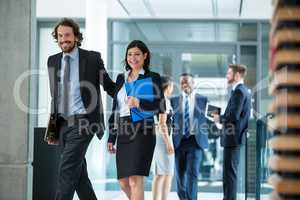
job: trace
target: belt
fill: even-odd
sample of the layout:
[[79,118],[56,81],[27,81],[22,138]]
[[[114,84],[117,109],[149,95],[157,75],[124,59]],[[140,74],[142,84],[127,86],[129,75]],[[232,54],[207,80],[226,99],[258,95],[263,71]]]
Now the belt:
[[82,119],[87,118],[87,115],[85,114],[77,114],[66,117],[59,114],[58,117],[59,121],[61,121],[63,123],[68,123],[68,125],[75,125],[76,122],[78,122],[78,120]]
[[131,116],[121,116],[120,119],[131,119]]

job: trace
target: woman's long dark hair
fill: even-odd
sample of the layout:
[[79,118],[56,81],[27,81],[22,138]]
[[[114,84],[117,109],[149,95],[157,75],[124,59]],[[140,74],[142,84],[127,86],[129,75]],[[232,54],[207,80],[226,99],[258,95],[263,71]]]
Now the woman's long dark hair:
[[131,68],[127,61],[127,58],[128,50],[132,48],[136,47],[141,50],[143,54],[147,53],[147,56],[144,62],[143,68],[145,72],[149,72],[149,68],[151,55],[149,50],[145,43],[139,40],[133,40],[127,47],[125,57],[124,63],[125,61],[125,67],[126,71],[131,70]]

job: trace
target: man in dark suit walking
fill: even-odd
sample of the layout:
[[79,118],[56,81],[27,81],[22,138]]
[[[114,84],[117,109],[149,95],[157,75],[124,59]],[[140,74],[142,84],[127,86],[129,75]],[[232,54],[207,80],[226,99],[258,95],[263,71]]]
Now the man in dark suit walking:
[[224,148],[223,163],[223,186],[224,200],[236,200],[237,194],[237,174],[240,157],[240,150],[241,146],[244,142],[248,128],[248,123],[250,115],[251,107],[251,95],[248,89],[244,84],[244,77],[246,76],[247,66],[242,65],[233,64],[229,66],[226,77],[228,82],[232,87],[230,98],[224,114],[220,116],[221,115],[214,114],[214,122],[222,124],[222,131],[221,144]]
[[97,199],[88,176],[85,155],[89,144],[94,134],[96,134],[100,140],[104,131],[103,109],[101,100],[100,83],[106,92],[112,96],[115,90],[115,84],[109,77],[104,67],[103,62],[99,53],[79,48],[83,38],[78,25],[72,19],[64,18],[56,25],[52,34],[62,51],[60,53],[53,55],[48,58],[48,66],[51,96],[51,113],[55,115],[57,119],[59,139],[48,139],[48,144],[56,144],[60,143],[62,147],[62,154],[60,159],[59,174],[55,200],[72,200],[75,192],[76,191],[80,199],[85,200],[86,199],[93,200]]
[[182,94],[171,99],[171,104],[173,108],[173,140],[175,151],[175,167],[177,187],[177,193],[180,200],[197,200],[197,192],[198,186],[197,182],[200,169],[200,164],[203,156],[203,152],[208,146],[208,141],[207,120],[205,117],[205,110],[207,102],[207,98],[198,94],[193,91],[194,87],[193,75],[185,73],[180,76],[180,81],[182,92]]

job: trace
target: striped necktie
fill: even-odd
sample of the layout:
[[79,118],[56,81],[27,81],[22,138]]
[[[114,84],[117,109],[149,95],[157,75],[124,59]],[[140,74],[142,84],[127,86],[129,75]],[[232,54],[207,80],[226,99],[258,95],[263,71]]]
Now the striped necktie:
[[187,94],[184,99],[184,135],[187,139],[190,135],[190,122],[189,107],[189,99]]

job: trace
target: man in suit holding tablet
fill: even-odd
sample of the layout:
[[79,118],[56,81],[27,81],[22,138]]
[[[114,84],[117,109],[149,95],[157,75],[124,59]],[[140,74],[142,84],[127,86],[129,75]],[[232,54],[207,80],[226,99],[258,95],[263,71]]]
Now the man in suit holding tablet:
[[232,87],[230,98],[227,106],[225,111],[223,115],[213,114],[214,120],[217,123],[222,123],[222,129],[221,144],[224,148],[223,163],[223,186],[224,200],[236,200],[237,194],[237,172],[239,163],[240,155],[240,150],[241,146],[244,142],[248,128],[248,123],[250,115],[251,107],[251,96],[248,88],[244,84],[244,78],[246,75],[247,67],[243,65],[233,64],[229,65],[226,77],[229,85],[233,86]]

